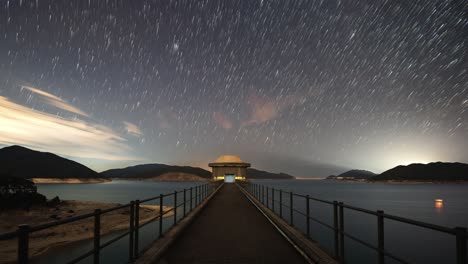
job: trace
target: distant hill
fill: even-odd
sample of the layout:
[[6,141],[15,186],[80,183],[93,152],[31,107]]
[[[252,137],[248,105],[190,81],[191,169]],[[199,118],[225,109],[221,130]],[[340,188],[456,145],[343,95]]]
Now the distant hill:
[[[143,164],[120,169],[111,169],[100,173],[105,177],[110,178],[142,179],[148,179],[168,181],[172,179],[177,180],[197,180],[196,178],[190,177],[191,175],[205,179],[212,179],[212,172],[197,167],[181,166],[177,166],[161,164]],[[272,173],[265,171],[249,168],[247,171],[247,179],[294,179],[294,177],[283,173]]]
[[[124,178],[147,179],[152,179],[157,180],[160,176],[159,180],[163,180],[167,181],[172,179],[177,180],[194,180],[212,179],[212,174],[208,171],[197,167],[183,166],[177,166],[161,164],[144,164],[118,169],[111,169],[100,173],[105,177],[110,178]],[[197,179],[197,177],[201,178],[202,179]]]
[[468,181],[468,164],[460,163],[453,163],[435,162],[437,163],[421,164],[411,164],[407,166],[398,166],[371,178],[370,181],[390,181],[388,180],[398,181]]
[[284,173],[273,173],[265,171],[259,170],[252,168],[248,168],[247,171],[247,179],[295,179],[295,177]]
[[60,179],[67,178],[102,178],[100,174],[81,164],[71,160],[63,158],[52,153],[35,151],[21,146],[11,146],[0,149],[0,175],[7,175],[12,177],[25,178],[29,179],[34,178],[56,178]]
[[348,171],[338,175],[339,176],[332,175],[327,177],[326,179],[333,180],[349,180],[347,179],[363,180],[368,179],[374,176],[376,176],[376,174],[370,171],[364,170],[351,170],[349,171]]

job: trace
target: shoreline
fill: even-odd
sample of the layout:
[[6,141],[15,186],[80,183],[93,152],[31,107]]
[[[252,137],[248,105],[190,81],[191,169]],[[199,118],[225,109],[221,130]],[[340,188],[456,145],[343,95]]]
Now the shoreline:
[[201,180],[197,179],[158,179],[157,177],[155,178],[112,178],[112,181],[118,181],[116,180],[125,181],[138,181],[157,182],[208,182],[212,180],[210,179]]
[[378,184],[402,185],[427,184],[468,184],[468,181],[423,181],[403,180],[400,181],[396,180],[383,180],[379,181],[359,180],[334,180],[322,179],[326,181],[338,182],[357,183]]
[[[31,208],[29,211],[17,209],[5,210],[0,213],[0,233],[14,231],[19,224],[27,224],[34,226],[41,224],[53,222],[55,220],[64,219],[92,212],[97,208],[106,209],[120,205],[115,203],[90,202],[70,200],[66,201],[62,201],[56,206],[52,207],[40,206]],[[54,248],[76,242],[93,238],[94,217],[88,218],[65,224],[30,233],[29,250],[30,258],[33,259],[45,254]],[[110,212],[101,215],[101,236],[109,234],[118,231],[127,229],[129,226],[130,208],[124,208]],[[14,263],[17,255],[17,238],[0,241],[0,263]],[[140,205],[140,223],[146,222],[154,218],[159,211],[159,205]],[[173,213],[172,211],[164,215],[164,218],[170,217]],[[163,206],[165,211],[171,209],[171,207]]]
[[36,184],[81,184],[100,183],[111,182],[112,180],[111,179],[99,178],[31,178],[30,180]]
[[393,180],[388,180],[384,181],[363,181],[366,183],[375,184],[375,183],[394,184],[398,185],[399,184],[468,184],[468,181],[419,181],[405,180],[401,181]]

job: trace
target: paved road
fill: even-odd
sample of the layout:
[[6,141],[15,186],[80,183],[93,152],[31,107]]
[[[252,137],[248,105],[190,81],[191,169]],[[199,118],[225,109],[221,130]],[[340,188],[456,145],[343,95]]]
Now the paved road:
[[225,184],[200,213],[193,222],[184,232],[178,240],[174,243],[160,260],[159,264],[168,263],[222,263],[266,263],[306,263],[302,257],[256,208],[251,203],[244,195],[235,184]]

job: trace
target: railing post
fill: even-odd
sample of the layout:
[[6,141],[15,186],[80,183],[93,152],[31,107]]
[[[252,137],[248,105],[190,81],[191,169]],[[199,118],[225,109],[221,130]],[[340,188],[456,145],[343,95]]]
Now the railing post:
[[274,194],[275,190],[276,189],[272,188],[272,211],[275,212],[275,198],[274,200],[275,195]]
[[134,237],[134,257],[137,258],[139,254],[139,214],[140,200],[136,200],[135,203],[135,216],[134,223],[135,221],[134,228],[135,226]]
[[29,232],[30,226],[28,225],[23,224],[18,226],[18,253],[17,260],[19,264],[24,264],[28,263],[29,259]]
[[157,238],[161,238],[163,236],[162,232],[164,231],[162,231],[163,223],[163,196],[164,198],[163,194],[160,194],[160,199],[159,222],[159,237]]
[[93,263],[96,264],[100,263],[100,219],[101,211],[100,209],[96,209],[95,211],[94,218],[94,241],[93,246],[94,252]]
[[134,258],[134,225],[135,207],[135,203],[136,202],[132,201],[130,203],[130,217],[129,236],[129,262],[131,262]]
[[344,212],[343,203],[341,202],[340,201],[338,205],[339,209],[339,228],[340,232],[339,236],[340,246],[340,262],[341,264],[345,263],[345,258],[344,253],[345,255],[344,238]]
[[267,185],[266,190],[266,207],[269,208],[269,189]]
[[283,208],[282,201],[282,189],[278,190],[280,191],[279,196],[279,201],[280,199],[279,206],[279,210],[281,220],[283,218],[282,211],[282,206]]
[[196,191],[195,198],[196,198],[195,202],[195,206],[198,206],[199,202],[199,186],[196,186],[196,188],[195,193]]
[[193,200],[192,202],[193,198],[193,187],[190,187],[190,211],[192,211],[193,207]]
[[183,216],[185,219],[186,213],[186,202],[187,204],[186,197],[186,190],[184,187],[183,196],[183,201],[184,199],[183,207]]
[[310,237],[310,204],[309,195],[306,195],[306,214],[307,220],[306,218],[307,229],[306,227],[307,233],[307,237],[311,238]]
[[385,263],[384,244],[384,216],[383,218],[384,211],[378,210],[377,213],[378,237],[378,263],[381,264]]
[[262,203],[265,204],[265,186],[262,185]]
[[178,210],[177,201],[177,191],[174,191],[174,213],[173,211],[174,215],[174,225],[178,224],[177,223],[177,208]]
[[456,236],[456,240],[457,260],[457,264],[466,264],[467,262],[467,229],[463,227],[457,227],[455,228]]
[[293,217],[293,193],[291,190],[290,195],[290,222],[291,226],[294,226]]
[[338,203],[337,201],[333,201],[333,218],[334,236],[334,244],[335,256],[338,260],[339,258],[339,235],[338,216]]

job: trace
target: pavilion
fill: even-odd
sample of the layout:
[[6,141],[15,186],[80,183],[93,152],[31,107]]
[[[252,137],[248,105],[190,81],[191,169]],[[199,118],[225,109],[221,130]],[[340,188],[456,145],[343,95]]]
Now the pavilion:
[[247,172],[247,168],[252,165],[243,161],[238,156],[232,155],[221,155],[215,162],[207,164],[212,168],[212,174],[214,180],[223,180],[227,183],[232,183],[238,180],[246,180]]

